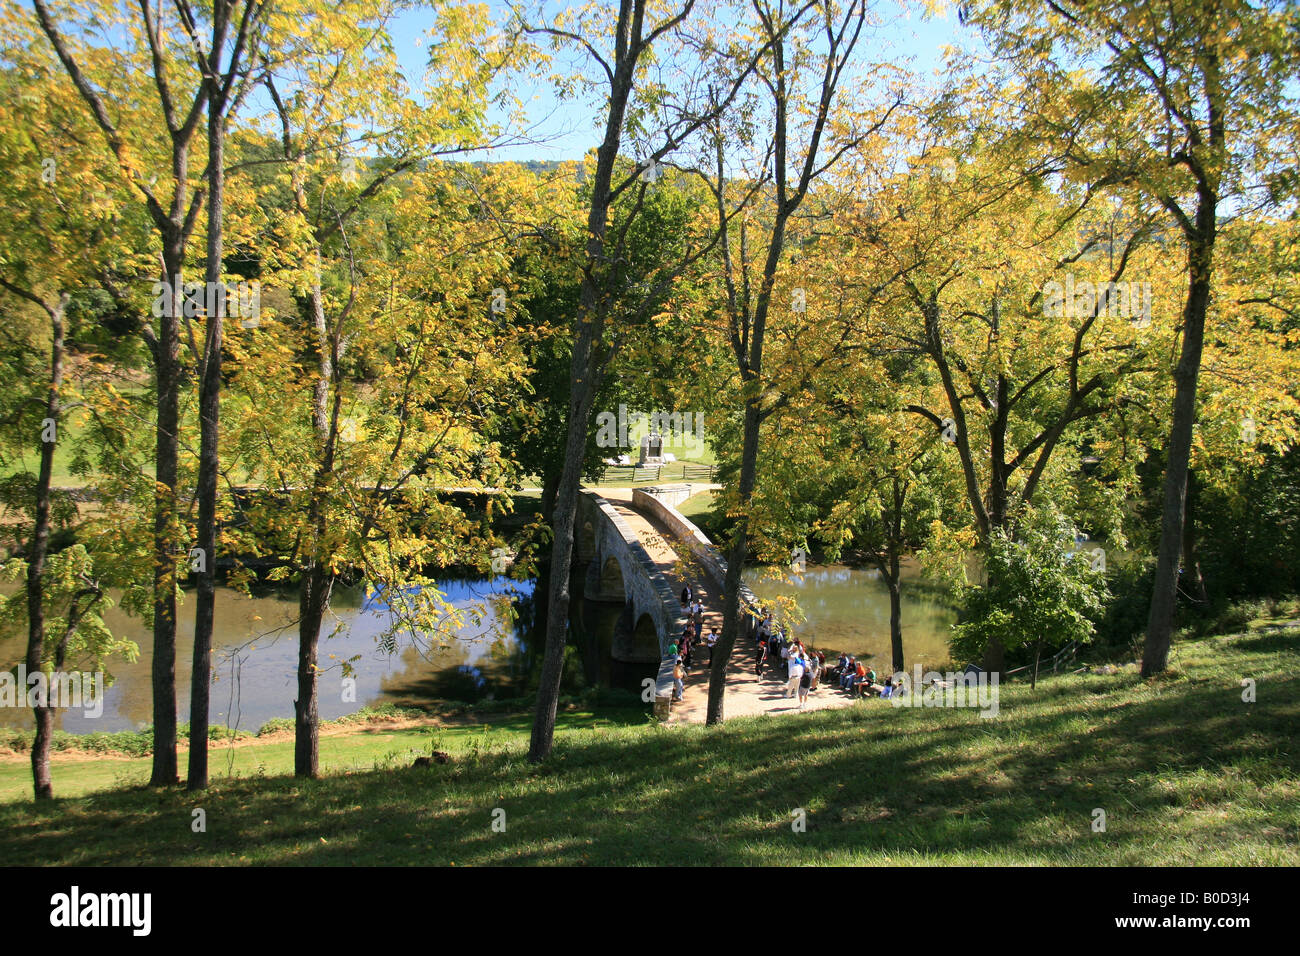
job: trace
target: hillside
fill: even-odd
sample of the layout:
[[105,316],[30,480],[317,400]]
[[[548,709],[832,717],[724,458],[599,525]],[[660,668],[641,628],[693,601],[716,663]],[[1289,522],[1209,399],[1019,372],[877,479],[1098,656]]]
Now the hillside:
[[[291,765],[291,742],[255,742],[239,747],[238,778],[220,778],[201,796],[133,789],[100,792],[33,807],[29,794],[0,806],[0,852],[5,860],[73,864],[571,864],[951,864],[1300,865],[1300,763],[1293,736],[1300,725],[1300,642],[1292,622],[1256,620],[1243,633],[1175,644],[1174,670],[1149,684],[1130,671],[1069,676],[1002,687],[999,718],[983,719],[973,710],[899,709],[875,700],[844,710],[736,720],[717,730],[688,726],[625,725],[573,715],[561,727],[554,758],[539,768],[526,763],[527,717],[483,728],[367,728],[322,740],[323,765],[336,767],[324,779],[302,783],[285,774]],[[81,767],[130,784],[139,761],[55,757],[55,793],[72,790]],[[449,752],[449,763],[412,769],[410,759],[435,748]],[[4,782],[20,779],[27,762],[18,754],[0,761]],[[192,832],[195,806],[206,811],[207,832]],[[1242,701],[1242,678],[1255,680],[1256,702]],[[794,832],[791,814],[806,812],[806,832]],[[1098,808],[1106,811],[1105,833],[1092,829]],[[213,756],[214,772],[225,773],[225,750]]]

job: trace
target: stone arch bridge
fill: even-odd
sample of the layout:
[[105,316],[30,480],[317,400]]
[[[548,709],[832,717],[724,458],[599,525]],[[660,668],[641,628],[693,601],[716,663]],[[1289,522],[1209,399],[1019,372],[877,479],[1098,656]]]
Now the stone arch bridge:
[[575,530],[575,555],[578,560],[589,562],[584,593],[588,599],[624,603],[624,609],[614,633],[611,656],[617,660],[635,663],[659,663],[667,656],[668,649],[686,622],[680,610],[679,593],[650,555],[637,533],[614,505],[593,491],[584,489],[580,497]]

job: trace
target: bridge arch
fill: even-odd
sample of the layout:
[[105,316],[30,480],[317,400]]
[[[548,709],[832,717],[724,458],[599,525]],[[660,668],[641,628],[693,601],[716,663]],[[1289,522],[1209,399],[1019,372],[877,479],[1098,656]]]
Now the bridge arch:
[[599,599],[613,601],[618,600],[626,602],[627,598],[627,589],[622,568],[618,556],[611,555],[605,558],[599,572],[598,587],[598,593]]
[[649,613],[643,613],[636,621],[635,625],[632,629],[630,641],[632,654],[643,655],[658,654],[659,639],[654,619]]
[[682,625],[679,601],[672,588],[633,531],[610,503],[593,491],[584,490],[580,498],[575,531],[575,551],[588,561],[585,594],[591,600],[620,601],[625,605],[611,647],[611,656],[617,660],[633,663],[660,663]]

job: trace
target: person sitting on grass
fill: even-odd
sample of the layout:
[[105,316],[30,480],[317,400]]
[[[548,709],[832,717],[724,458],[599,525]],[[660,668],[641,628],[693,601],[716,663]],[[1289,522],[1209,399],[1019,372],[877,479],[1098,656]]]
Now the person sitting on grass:
[[880,695],[881,699],[889,699],[892,695],[893,687],[891,678],[886,678]]

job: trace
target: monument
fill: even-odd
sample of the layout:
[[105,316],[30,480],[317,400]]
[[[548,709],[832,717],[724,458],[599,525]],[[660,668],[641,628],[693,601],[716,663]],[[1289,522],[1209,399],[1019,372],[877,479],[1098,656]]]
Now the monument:
[[657,431],[652,431],[642,438],[638,465],[661,465],[665,463],[663,455],[663,438]]

